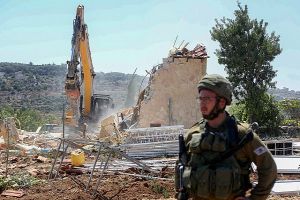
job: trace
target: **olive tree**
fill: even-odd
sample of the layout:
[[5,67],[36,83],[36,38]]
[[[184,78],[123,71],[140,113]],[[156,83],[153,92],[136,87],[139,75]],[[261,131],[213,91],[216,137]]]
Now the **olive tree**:
[[275,87],[275,83],[273,79],[276,75],[277,71],[273,69],[271,63],[281,52],[279,41],[279,37],[273,32],[270,34],[267,33],[267,28],[268,24],[262,20],[252,19],[249,18],[247,4],[243,8],[239,2],[238,5],[238,9],[234,11],[234,19],[225,18],[225,17],[219,20],[216,19],[216,23],[210,32],[213,40],[219,42],[219,49],[217,49],[215,53],[218,59],[219,64],[223,64],[230,80],[234,88],[234,96],[239,102],[244,104],[248,122],[252,122],[256,121],[260,123],[264,121],[261,117],[263,116],[262,111],[266,111],[262,107],[266,106],[266,93],[269,88]]

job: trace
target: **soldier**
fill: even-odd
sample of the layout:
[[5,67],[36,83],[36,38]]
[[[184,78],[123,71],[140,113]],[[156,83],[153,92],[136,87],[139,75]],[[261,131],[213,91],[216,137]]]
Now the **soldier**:
[[[198,87],[200,108],[203,118],[200,122],[196,123],[184,136],[185,145],[187,150],[187,154],[188,160],[184,169],[182,177],[182,183],[190,198],[197,200],[266,200],[275,182],[277,175],[277,167],[270,152],[255,133],[253,134],[248,124],[238,122],[225,111],[226,106],[231,104],[232,98],[232,87],[229,81],[220,75],[212,74],[214,75],[207,75],[199,82]],[[251,183],[249,178],[251,163],[252,161],[257,166],[258,182],[254,187]],[[251,134],[252,137],[241,145],[241,141]],[[178,188],[178,178],[176,178],[176,188]],[[236,148],[239,144],[241,148]],[[237,150],[233,151],[234,147]]]

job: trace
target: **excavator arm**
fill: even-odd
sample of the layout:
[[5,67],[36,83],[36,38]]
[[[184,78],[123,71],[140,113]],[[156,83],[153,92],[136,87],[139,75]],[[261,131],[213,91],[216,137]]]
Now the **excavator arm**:
[[93,86],[93,82],[95,75],[95,74],[92,62],[90,50],[89,45],[88,35],[86,32],[86,25],[84,28],[85,35],[86,39],[80,40],[80,45],[81,65],[81,79],[84,80],[83,83],[84,92],[83,99],[83,105],[82,114],[84,117],[88,117],[91,113],[92,109]]
[[93,93],[93,83],[95,75],[94,69],[91,56],[87,27],[84,21],[84,6],[79,5],[76,12],[76,16],[73,22],[73,34],[71,42],[72,46],[71,55],[71,60],[67,62],[68,69],[66,77],[65,85],[65,89],[67,98],[67,106],[66,113],[65,122],[74,126],[80,126],[84,123],[93,118],[97,111],[101,107],[100,104],[107,101],[107,95],[108,97],[108,104],[112,104],[112,99],[106,94],[104,99],[98,95]]
[[80,41],[83,36],[81,35],[83,34],[82,29],[82,25],[84,24],[83,17],[83,8],[82,6],[78,6],[76,14],[76,17],[73,22],[73,34],[71,42],[72,47],[71,52],[71,60],[67,62],[68,69],[66,77],[65,85],[65,89],[67,100],[67,104],[65,121],[66,123],[71,125],[76,126],[80,118],[80,111],[79,107],[80,103],[80,84],[81,86],[80,80],[78,74],[79,71],[78,68],[80,56]]

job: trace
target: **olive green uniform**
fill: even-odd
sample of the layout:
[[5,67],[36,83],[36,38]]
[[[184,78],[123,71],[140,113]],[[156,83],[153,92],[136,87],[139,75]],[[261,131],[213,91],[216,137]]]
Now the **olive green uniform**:
[[[190,198],[197,200],[231,200],[239,196],[244,196],[246,191],[252,187],[250,200],[266,200],[275,182],[277,175],[277,168],[272,156],[269,151],[256,134],[254,134],[254,138],[228,158],[212,165],[207,163],[212,158],[229,149],[234,144],[230,144],[233,134],[239,135],[235,138],[242,139],[250,126],[246,124],[237,123],[236,129],[235,133],[229,133],[227,120],[232,118],[228,114],[225,122],[219,128],[215,129],[210,128],[205,120],[194,125],[184,136],[189,158],[188,164],[184,171],[183,179],[184,184],[188,191]],[[258,184],[253,188],[249,181],[250,167],[252,161],[257,166],[258,180]]]

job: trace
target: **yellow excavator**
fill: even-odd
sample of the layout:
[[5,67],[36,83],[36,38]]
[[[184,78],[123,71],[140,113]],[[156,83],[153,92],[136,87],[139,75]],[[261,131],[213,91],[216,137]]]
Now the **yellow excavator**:
[[100,118],[98,117],[102,115],[111,107],[113,107],[113,102],[112,98],[108,95],[100,94],[94,94],[93,87],[93,83],[95,75],[91,55],[88,36],[87,26],[84,21],[84,6],[79,5],[76,12],[76,16],[73,22],[73,34],[71,42],[72,46],[71,53],[71,57],[70,61],[67,61],[67,68],[68,66],[65,82],[65,89],[67,100],[67,104],[65,116],[65,123],[72,126],[81,128],[82,126],[90,121],[94,121]]

